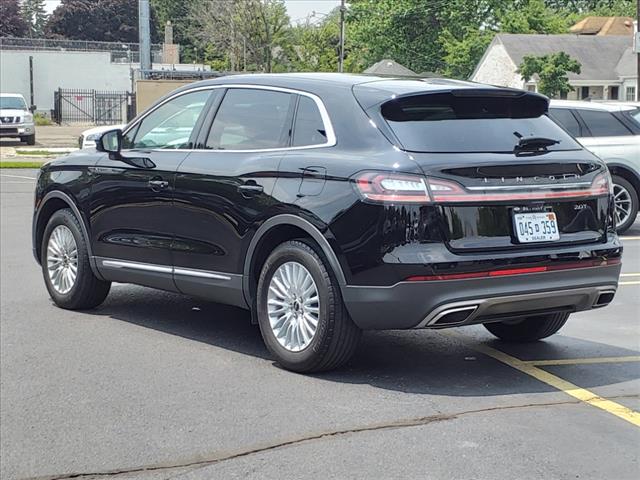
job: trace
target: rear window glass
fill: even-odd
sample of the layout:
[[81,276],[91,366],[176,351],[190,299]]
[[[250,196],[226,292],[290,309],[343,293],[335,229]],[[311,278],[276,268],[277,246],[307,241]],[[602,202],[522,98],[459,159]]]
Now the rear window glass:
[[392,100],[383,105],[381,113],[406,150],[422,152],[512,152],[518,143],[520,137],[543,137],[559,140],[558,144],[548,147],[549,150],[565,150],[580,149],[579,145],[562,129],[544,114],[545,106],[538,97],[522,97],[456,96],[449,93],[441,94],[419,95]]

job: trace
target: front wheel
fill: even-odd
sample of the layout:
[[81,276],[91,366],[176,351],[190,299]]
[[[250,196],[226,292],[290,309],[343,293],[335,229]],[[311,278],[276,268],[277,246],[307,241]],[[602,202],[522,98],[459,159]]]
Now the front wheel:
[[20,139],[28,145],[35,145],[35,134],[33,134],[22,138]]
[[42,271],[47,289],[56,306],[67,309],[89,309],[97,306],[103,302],[108,294],[111,284],[96,277],[91,269],[86,241],[84,237],[78,220],[70,209],[63,209],[55,212],[50,219],[45,229],[41,249],[41,257]]
[[550,336],[559,331],[566,322],[569,316],[569,313],[558,313],[554,314],[549,314],[537,315],[515,320],[484,324],[485,328],[494,335],[502,340],[513,342],[530,342],[542,339]]
[[307,373],[334,369],[342,365],[351,357],[357,346],[361,332],[351,319],[343,303],[337,280],[313,244],[304,240],[293,240],[281,244],[269,256],[263,267],[259,278],[256,304],[258,321],[265,344],[280,365],[289,370]]
[[622,234],[632,226],[638,213],[639,203],[638,194],[632,184],[624,178],[613,174],[612,178],[615,207],[616,227],[618,233]]

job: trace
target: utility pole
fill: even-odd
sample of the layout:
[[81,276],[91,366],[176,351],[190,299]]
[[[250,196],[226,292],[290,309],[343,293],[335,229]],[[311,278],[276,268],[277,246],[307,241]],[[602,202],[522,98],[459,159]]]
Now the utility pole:
[[[640,40],[640,36],[638,33],[640,28],[640,24],[638,22],[640,19],[640,0],[637,0],[636,19],[634,33],[634,45],[636,50],[637,66],[637,76],[635,92],[636,93],[635,98],[636,101],[640,101],[640,45],[638,45],[638,40]],[[625,96],[626,99],[626,93]]]
[[150,23],[149,0],[138,0],[139,26],[139,44],[140,66],[141,70],[146,71],[151,70],[151,56],[150,33]]
[[[343,72],[344,58],[345,33],[345,10],[346,12],[345,0],[341,0],[340,13],[340,36],[339,57],[339,61],[338,70],[341,74]],[[638,4],[640,7],[640,0],[638,0]]]

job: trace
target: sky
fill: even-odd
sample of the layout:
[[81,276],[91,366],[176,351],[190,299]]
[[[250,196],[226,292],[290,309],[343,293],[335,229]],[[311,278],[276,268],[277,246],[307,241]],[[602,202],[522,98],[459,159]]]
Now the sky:
[[[285,0],[288,12],[292,22],[295,23],[303,21],[314,12],[316,12],[321,15],[329,13],[334,8],[340,4],[340,0]],[[60,0],[45,0],[46,9],[50,13],[55,9],[60,2]]]

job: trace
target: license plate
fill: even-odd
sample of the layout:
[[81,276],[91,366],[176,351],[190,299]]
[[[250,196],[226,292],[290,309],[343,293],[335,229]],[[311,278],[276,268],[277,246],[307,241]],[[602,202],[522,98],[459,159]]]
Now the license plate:
[[543,242],[555,241],[560,239],[556,216],[554,212],[538,212],[534,213],[514,214],[514,225],[518,241],[522,243]]

